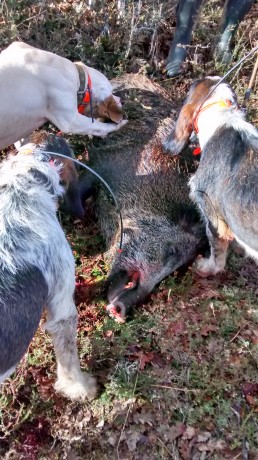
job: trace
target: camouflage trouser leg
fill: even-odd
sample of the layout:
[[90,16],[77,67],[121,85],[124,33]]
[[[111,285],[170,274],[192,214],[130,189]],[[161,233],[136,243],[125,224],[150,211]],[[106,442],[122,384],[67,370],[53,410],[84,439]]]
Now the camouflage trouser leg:
[[217,56],[222,58],[225,61],[229,60],[230,56],[230,46],[235,33],[240,23],[248,12],[255,0],[226,0],[224,8],[222,17],[220,23],[218,33],[216,40],[216,52]]
[[177,7],[176,16],[176,29],[173,41],[168,55],[166,68],[168,76],[174,76],[180,73],[180,68],[182,63],[186,56],[187,52],[186,45],[189,45],[191,38],[192,31],[194,26],[201,6],[204,0],[179,0]]

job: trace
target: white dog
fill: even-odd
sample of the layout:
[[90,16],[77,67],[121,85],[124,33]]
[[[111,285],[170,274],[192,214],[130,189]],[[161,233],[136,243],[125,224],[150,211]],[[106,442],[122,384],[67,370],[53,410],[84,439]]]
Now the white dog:
[[[65,133],[84,134],[103,137],[108,134],[121,128],[128,121],[123,119],[121,104],[119,98],[112,95],[112,87],[107,78],[98,71],[81,63],[73,63],[67,59],[52,53],[38,49],[21,42],[14,42],[0,54],[0,148],[4,148],[26,136],[39,127],[48,120]],[[91,105],[93,112],[93,116],[99,116],[109,118],[116,123],[105,123],[89,118]]]

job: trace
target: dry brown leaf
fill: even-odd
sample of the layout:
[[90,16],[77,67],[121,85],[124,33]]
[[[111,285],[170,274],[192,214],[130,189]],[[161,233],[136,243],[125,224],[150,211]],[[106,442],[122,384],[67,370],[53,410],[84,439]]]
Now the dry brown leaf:
[[141,437],[141,433],[136,431],[132,432],[128,432],[128,433],[125,439],[127,445],[129,450],[131,451],[135,451],[137,444]]
[[195,428],[191,426],[187,426],[183,434],[182,438],[185,439],[191,440],[196,434],[196,430]]
[[197,438],[197,442],[200,443],[202,443],[208,441],[211,437],[211,433],[209,432],[204,432],[200,434],[199,434]]
[[170,442],[172,442],[177,438],[183,434],[185,430],[185,425],[181,423],[177,423],[176,425],[172,426],[165,431],[164,435],[166,439]]
[[246,397],[246,401],[247,401],[249,405],[254,406],[258,406],[258,402],[257,398],[256,398],[249,394],[247,394]]
[[203,336],[207,336],[212,332],[214,332],[218,330],[217,326],[210,324],[211,325],[206,324],[208,325],[204,325],[200,330],[200,334]]
[[145,368],[146,364],[150,363],[153,359],[154,357],[154,353],[152,352],[148,352],[146,353],[142,351],[141,350],[138,354],[139,362],[140,362],[139,367],[140,370],[143,370]]
[[144,410],[140,413],[138,413],[138,412],[134,414],[133,419],[136,424],[140,423],[143,424],[147,423],[148,425],[153,426],[154,418],[153,414],[150,412],[145,412]]

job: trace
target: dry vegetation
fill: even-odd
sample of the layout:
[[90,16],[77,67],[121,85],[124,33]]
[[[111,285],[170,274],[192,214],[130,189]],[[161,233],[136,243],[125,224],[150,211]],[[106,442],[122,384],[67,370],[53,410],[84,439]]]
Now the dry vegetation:
[[[94,222],[73,222],[62,216],[62,221],[73,249],[77,267],[77,283],[76,300],[80,314],[78,341],[82,367],[89,367],[97,377],[100,387],[99,397],[91,404],[71,403],[56,394],[52,387],[55,370],[55,363],[51,341],[40,328],[15,376],[6,383],[0,396],[0,458],[32,460],[128,459],[141,460],[176,459],[189,460],[258,459],[258,320],[257,297],[258,291],[257,266],[232,249],[226,272],[214,279],[200,280],[190,269],[184,276],[175,274],[161,284],[137,313],[134,320],[125,325],[118,325],[105,316],[103,286],[107,270],[102,254],[104,247]],[[202,14],[190,47],[185,76],[167,81],[162,69],[174,28],[175,1],[162,0],[134,1],[96,1],[93,9],[89,3],[77,0],[57,1],[2,0],[0,7],[0,47],[4,49],[14,38],[56,52],[73,60],[80,59],[113,77],[126,71],[146,73],[173,93],[177,101],[183,98],[192,79],[204,74],[222,74],[225,69],[212,60],[211,44],[219,18],[222,2],[215,0],[209,1]],[[257,40],[257,5],[255,5],[239,29],[233,58],[234,62],[254,46]],[[252,59],[234,75],[233,84],[241,100],[252,70]],[[248,116],[257,124],[256,91],[255,87]],[[77,154],[81,154],[88,138],[73,139]]]

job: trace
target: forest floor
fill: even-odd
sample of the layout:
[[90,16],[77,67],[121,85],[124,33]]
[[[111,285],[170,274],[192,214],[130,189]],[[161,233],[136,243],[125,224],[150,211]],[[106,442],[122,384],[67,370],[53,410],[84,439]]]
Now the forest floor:
[[[47,334],[40,328],[13,377],[3,385],[0,397],[0,458],[18,460],[55,459],[124,460],[191,460],[258,459],[258,290],[257,267],[253,261],[244,257],[238,247],[231,250],[225,272],[211,279],[200,279],[190,267],[185,275],[173,274],[159,285],[138,310],[133,320],[120,326],[105,314],[104,284],[108,270],[104,255],[105,249],[99,230],[94,222],[73,220],[61,215],[61,220],[73,250],[76,263],[76,302],[79,313],[78,342],[81,365],[97,377],[100,393],[92,403],[70,402],[54,392],[53,385],[56,367],[52,344]],[[79,1],[5,1],[0,5],[0,44],[1,50],[15,39],[55,52],[72,60],[82,60],[106,73],[110,78],[126,72],[144,73],[171,92],[180,104],[192,81],[201,75],[223,74],[229,67],[214,61],[211,46],[221,12],[221,1],[211,0],[203,10],[195,32],[183,76],[168,80],[163,70],[164,62],[175,27],[175,1],[127,1],[127,10],[118,12],[116,1],[96,2],[94,9]],[[258,7],[256,3],[239,28],[233,55],[233,64],[256,45],[258,36],[257,19]],[[254,57],[232,76],[232,83],[241,102],[252,71]],[[251,122],[258,123],[256,85],[251,98],[248,115]],[[86,137],[80,140],[74,152],[80,156]]]

